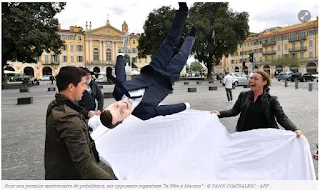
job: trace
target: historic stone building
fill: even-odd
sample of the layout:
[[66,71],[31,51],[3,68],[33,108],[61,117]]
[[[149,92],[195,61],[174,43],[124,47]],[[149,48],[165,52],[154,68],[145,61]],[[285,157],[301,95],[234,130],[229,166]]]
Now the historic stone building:
[[[305,23],[301,23],[285,27],[275,27],[267,30],[261,33],[250,35],[242,44],[238,44],[238,49],[234,54],[227,57],[223,57],[220,63],[220,65],[216,66],[216,73],[222,73],[226,71],[233,72],[239,72],[244,70],[248,70],[249,74],[252,70],[257,69],[264,70],[272,75],[276,72],[287,71],[294,71],[315,73],[318,72],[318,18],[316,19]],[[281,65],[274,66],[270,65],[271,61],[283,57],[289,57],[289,56],[297,58],[300,62],[300,66],[297,68],[291,68]],[[248,58],[250,53],[253,53],[253,63],[250,63]]]
[[85,40],[84,32],[82,28],[78,26],[72,26],[67,30],[63,29],[59,29],[58,33],[61,39],[61,40],[65,41],[64,46],[61,47],[61,54],[57,55],[52,52],[48,53],[44,51],[42,55],[36,58],[37,63],[25,63],[14,61],[8,61],[8,65],[5,69],[11,70],[21,74],[31,75],[38,78],[44,75],[52,75],[50,74],[57,75],[61,67],[69,65],[80,66],[84,66],[84,38]]
[[105,25],[97,28],[92,29],[91,22],[86,22],[85,31],[82,27],[76,26],[71,26],[68,30],[59,28],[58,33],[61,39],[65,42],[61,49],[61,54],[57,55],[52,52],[48,53],[44,51],[42,55],[36,58],[37,63],[25,63],[14,61],[8,61],[8,65],[5,69],[18,72],[16,73],[31,75],[38,78],[44,75],[57,75],[61,67],[69,65],[87,67],[96,73],[105,73],[108,66],[114,68],[118,52],[121,51],[127,54],[126,72],[129,74],[134,69],[139,70],[151,61],[150,56],[145,59],[138,59],[138,40],[141,34],[129,33],[129,29],[126,21],[122,25],[122,29],[120,30],[111,25],[108,19]]

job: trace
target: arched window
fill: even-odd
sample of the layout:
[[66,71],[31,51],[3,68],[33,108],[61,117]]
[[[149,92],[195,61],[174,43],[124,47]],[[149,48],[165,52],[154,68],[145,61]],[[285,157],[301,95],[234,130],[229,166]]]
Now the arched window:
[[93,60],[98,61],[99,59],[99,52],[98,48],[94,48],[93,51]]
[[107,61],[111,61],[111,51],[112,50],[108,49],[106,51],[106,59]]

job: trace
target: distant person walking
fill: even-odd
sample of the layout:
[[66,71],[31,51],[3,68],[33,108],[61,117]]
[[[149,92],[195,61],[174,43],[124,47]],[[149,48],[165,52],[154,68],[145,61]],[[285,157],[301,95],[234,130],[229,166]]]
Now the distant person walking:
[[234,77],[230,74],[226,73],[226,75],[223,80],[223,82],[225,86],[227,97],[227,101],[225,102],[233,102],[232,91],[232,86],[234,81]]
[[50,76],[51,84],[53,84],[54,80],[54,76],[52,75]]

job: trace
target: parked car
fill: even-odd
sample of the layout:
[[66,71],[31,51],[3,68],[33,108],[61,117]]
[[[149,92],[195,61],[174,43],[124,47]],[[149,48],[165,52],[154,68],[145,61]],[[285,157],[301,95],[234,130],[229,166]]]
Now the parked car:
[[[237,86],[244,85],[248,85],[248,75],[244,74],[246,73],[237,72],[235,73],[229,73],[234,77],[234,81],[233,85]],[[224,84],[222,80],[223,86]]]
[[50,77],[53,75],[44,75],[38,79],[41,81],[50,81]]
[[303,73],[305,74],[301,74],[303,75],[299,77],[299,80],[302,82],[309,81],[313,81],[314,79],[314,77],[309,73]]
[[312,74],[312,76],[314,77],[314,81],[315,79],[318,83],[318,71],[316,74]]
[[99,76],[96,80],[95,78],[95,82],[100,83],[107,83],[108,82],[108,78],[105,76],[100,76],[102,77]]
[[292,72],[283,72],[279,73],[276,77],[278,79],[278,81],[283,80],[291,80]]
[[22,76],[17,76],[9,79],[8,84],[13,83],[21,83],[23,85],[33,86],[34,84],[34,82],[35,78],[31,76],[27,75],[20,75]]
[[292,75],[290,79],[293,83],[295,80],[299,80],[299,79],[302,75],[303,74],[298,72],[296,73],[292,73]]

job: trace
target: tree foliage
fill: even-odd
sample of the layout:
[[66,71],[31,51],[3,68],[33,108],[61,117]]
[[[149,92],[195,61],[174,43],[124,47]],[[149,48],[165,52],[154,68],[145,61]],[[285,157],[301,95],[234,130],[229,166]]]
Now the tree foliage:
[[[174,20],[175,14],[175,9],[169,6],[164,6],[160,8],[152,11],[154,12],[149,13],[148,17],[144,24],[144,32],[139,39],[139,43],[138,48],[139,51],[138,56],[140,58],[146,58],[147,55],[151,55],[155,53],[158,49],[167,35],[173,20]],[[183,41],[184,40],[180,40],[178,47],[180,47]],[[178,48],[177,48],[175,53],[179,52],[178,51]]]
[[283,65],[281,66],[295,67],[299,67],[301,63],[301,61],[295,56],[281,56],[276,59],[274,59],[269,62],[270,64],[270,65],[274,66]]
[[196,61],[192,62],[190,65],[191,71],[198,72],[202,71],[204,68],[201,64],[200,62]]
[[66,4],[61,2],[48,2],[44,3],[36,2],[30,3],[25,2],[21,3],[17,2],[6,2],[2,4],[2,68],[6,65],[8,60],[14,60],[31,63],[36,62],[35,58],[41,55],[44,50],[48,52],[52,51],[59,55],[60,49],[63,43],[56,32],[58,31],[58,19],[53,17],[63,10]]
[[[212,69],[214,64],[218,64],[224,55],[231,54],[237,51],[237,44],[242,43],[249,34],[248,18],[249,16],[247,12],[238,13],[228,9],[229,3],[213,2],[204,3],[198,2],[193,4],[189,11],[189,16],[187,19],[183,32],[183,36],[177,49],[180,47],[191,25],[197,27],[196,41],[192,53],[196,59],[204,63],[208,70],[208,78],[210,78]],[[176,12],[170,7],[166,7],[164,6],[150,13],[144,25],[144,35],[140,36],[138,49],[139,51],[139,57],[147,57],[145,56],[154,54],[161,44],[164,39],[165,39]]]
[[196,2],[190,9],[190,23],[197,27],[197,36],[194,47],[192,52],[199,61],[204,63],[208,70],[208,78],[211,78],[211,72],[213,68],[213,65],[218,65],[220,61],[224,55],[233,54],[237,49],[237,44],[242,43],[249,34],[249,30],[248,21],[249,16],[247,12],[240,12],[242,13],[235,12],[229,9],[229,3],[223,2],[210,2],[206,3],[200,2]]

